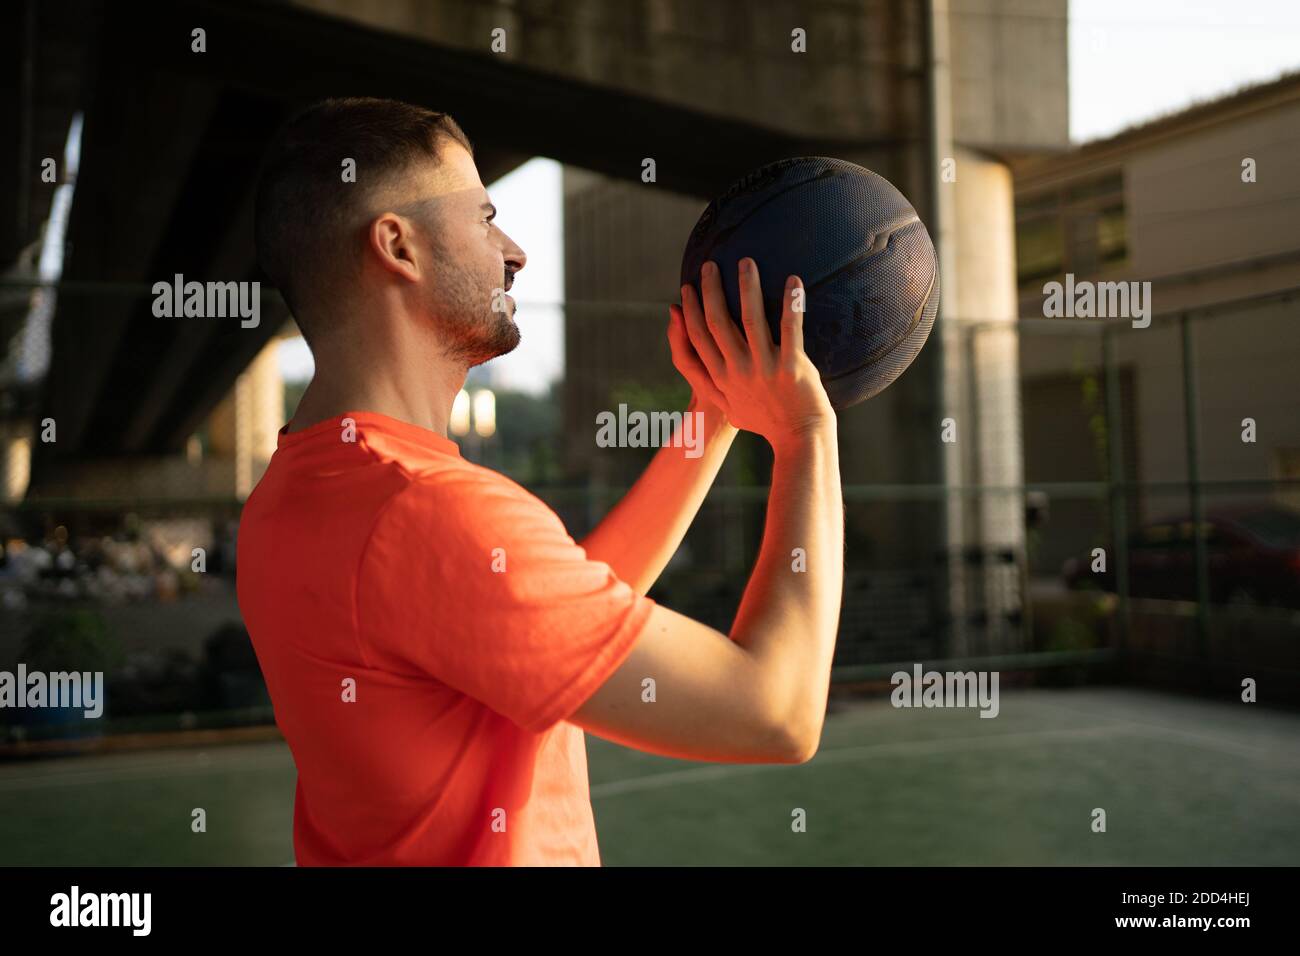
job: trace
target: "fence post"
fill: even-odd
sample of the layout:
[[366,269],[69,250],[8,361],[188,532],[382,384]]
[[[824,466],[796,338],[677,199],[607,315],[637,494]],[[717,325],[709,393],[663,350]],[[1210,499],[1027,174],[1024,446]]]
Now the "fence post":
[[1184,312],[1180,317],[1184,377],[1187,467],[1195,552],[1197,607],[1197,652],[1203,666],[1207,660],[1208,636],[1209,625],[1208,616],[1209,595],[1207,550],[1204,529],[1204,513],[1199,468],[1199,437],[1198,386],[1195,361],[1195,345],[1189,315]]
[[1116,350],[1114,328],[1108,327],[1103,330],[1103,362],[1105,367],[1108,469],[1108,489],[1110,499],[1119,620],[1117,656],[1122,657],[1127,647],[1130,628],[1129,585],[1129,545],[1127,487],[1123,449],[1123,434],[1121,381]]

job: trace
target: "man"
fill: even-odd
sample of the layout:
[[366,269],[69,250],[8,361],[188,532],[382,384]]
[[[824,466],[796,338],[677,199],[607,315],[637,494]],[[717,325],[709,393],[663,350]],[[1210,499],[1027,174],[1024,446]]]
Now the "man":
[[[716,266],[703,273],[703,303],[689,287],[670,312],[669,336],[675,364],[694,389],[691,405],[707,425],[702,455],[669,446],[580,547],[544,503],[499,474],[464,461],[445,433],[452,403],[470,368],[513,349],[520,339],[508,290],[527,257],[499,228],[464,134],[448,116],[391,100],[349,99],[319,103],[294,119],[271,148],[259,187],[256,220],[259,259],[282,291],[314,354],[315,374],[241,518],[237,568],[239,601],[296,767],[295,850],[300,865],[600,865],[586,776],[585,731],[652,753],[710,761],[798,763],[814,754],[823,722],[842,582],[843,532],[834,414],[803,347],[795,278],[788,283],[779,350],[764,320],[756,270],[742,268],[744,333],[728,317]],[[684,536],[739,427],[769,439],[776,459],[764,542],[729,637],[663,607],[644,596]]]

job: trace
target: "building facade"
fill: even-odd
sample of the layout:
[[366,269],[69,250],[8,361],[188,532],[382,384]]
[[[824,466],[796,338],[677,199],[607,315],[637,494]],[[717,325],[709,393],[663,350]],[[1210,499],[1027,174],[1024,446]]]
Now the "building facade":
[[[1191,469],[1206,486],[1206,510],[1300,504],[1292,481],[1300,477],[1300,421],[1296,372],[1300,362],[1300,197],[1294,175],[1300,131],[1300,76],[1292,74],[1056,155],[1033,157],[1014,166],[1020,316],[1041,320],[1049,282],[1149,283],[1150,326],[1138,327],[1120,317],[1111,333],[1122,426],[1117,429],[1125,480],[1145,486],[1129,498],[1131,525],[1188,516]],[[1025,413],[1025,473],[1029,482],[1104,481],[1108,473],[1107,439],[1094,428],[1104,405],[1103,337],[1083,328],[1087,319],[1056,318],[1059,327],[1022,335],[1020,356]],[[1100,513],[1097,503],[1063,501],[1052,505],[1050,541],[1034,570],[1047,575],[1094,540]],[[1196,462],[1189,461],[1189,437],[1194,438]],[[1193,419],[1189,424],[1189,378]]]

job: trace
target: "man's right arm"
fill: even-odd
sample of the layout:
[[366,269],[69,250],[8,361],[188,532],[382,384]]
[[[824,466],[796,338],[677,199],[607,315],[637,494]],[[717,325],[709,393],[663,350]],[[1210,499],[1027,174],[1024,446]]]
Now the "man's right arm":
[[[780,350],[771,344],[754,270],[740,274],[745,335],[742,340],[727,313],[717,273],[704,273],[704,310],[689,288],[683,290],[683,321],[705,371],[728,402],[728,417],[739,426],[766,436],[774,448],[773,477],[763,543],[729,637],[666,608],[656,606],[625,661],[569,720],[597,735],[641,750],[683,758],[728,762],[796,763],[808,760],[818,747],[825,710],[843,582],[843,517],[835,420],[815,369],[802,350],[802,315],[791,307],[797,282],[787,286]],[[654,700],[643,698],[645,679],[654,679]]]

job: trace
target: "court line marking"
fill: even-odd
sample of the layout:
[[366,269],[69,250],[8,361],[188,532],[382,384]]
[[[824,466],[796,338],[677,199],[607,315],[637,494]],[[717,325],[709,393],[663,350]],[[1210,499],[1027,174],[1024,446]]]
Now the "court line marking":
[[[943,736],[930,739],[897,741],[821,750],[814,759],[815,764],[849,761],[872,755],[895,752],[910,754],[951,752],[957,749],[1029,739],[1086,738],[1111,735],[1126,728],[1128,737],[1141,735],[1176,739],[1233,756],[1281,762],[1292,767],[1300,765],[1281,756],[1276,750],[1256,747],[1216,735],[1205,734],[1055,703],[1044,705],[1044,711],[1065,711],[1105,723],[1095,727],[1001,733],[959,737]],[[208,758],[205,753],[186,753],[179,759],[154,758],[132,766],[85,770],[50,768],[25,777],[0,780],[0,793],[20,792],[52,787],[145,780],[153,778],[293,769],[282,750],[265,748],[242,756],[236,763]],[[788,768],[779,764],[735,764],[723,763],[633,777],[590,786],[590,795],[594,799],[674,785],[677,781],[687,784]]]
[[[1300,760],[1288,760],[1275,749],[1255,746],[1232,738],[1186,730],[1131,717],[1080,709],[1061,704],[1047,705],[1048,709],[1061,710],[1077,714],[1095,721],[1105,721],[1111,724],[1139,728],[1144,732],[1156,736],[1175,737],[1201,744],[1209,749],[1215,749],[1234,756],[1251,756],[1286,763],[1291,766],[1300,766]],[[1300,758],[1300,749],[1296,754]]]
[[[1214,749],[1232,756],[1266,760],[1276,763],[1279,757],[1275,751],[1249,747],[1219,738],[1141,722],[1076,711],[1082,715],[1109,721],[1105,726],[1005,733],[958,737],[951,736],[826,749],[820,750],[810,765],[847,762],[893,752],[906,756],[941,753],[1033,739],[1068,739],[1113,738],[1118,734],[1131,738],[1152,737],[1173,738]],[[757,764],[723,764],[638,776],[591,786],[591,798],[597,799],[685,784],[701,783],[749,773],[788,769],[785,765]]]
[[[968,749],[973,745],[997,745],[1004,741],[1022,741],[1026,739],[1114,737],[1114,730],[1110,728],[1070,728],[1053,730],[1014,732],[960,737],[942,737],[926,740],[893,741],[881,743],[820,750],[809,765],[855,761],[867,757],[895,752],[908,756],[923,752],[940,753]],[[593,799],[683,784],[699,783],[741,774],[789,769],[789,765],[759,764],[722,764],[639,776],[592,786],[591,795]]]
[[[1057,695],[1034,699],[1032,690],[1024,699],[1041,714],[1063,712],[1087,718],[1091,722],[1104,722],[1111,726],[1127,726],[1149,732],[1156,737],[1177,737],[1238,757],[1254,757],[1296,768],[1300,767],[1300,748],[1295,749],[1295,759],[1289,759],[1285,753],[1285,744],[1293,739],[1284,732],[1270,730],[1269,739],[1275,746],[1256,746],[1237,738],[1186,730],[1132,716],[1117,716],[1111,711],[1091,709],[1058,702],[1061,698]],[[1104,707],[1112,705],[1110,698],[1115,697],[1114,689],[1099,688],[1090,690],[1086,699]],[[1134,700],[1130,693],[1119,697],[1121,705],[1133,706]],[[1029,716],[1024,710],[1014,711],[1004,707],[1005,712],[1024,719]],[[1265,711],[1271,717],[1289,716],[1286,712]],[[859,712],[850,712],[843,715],[851,719],[868,710],[864,708]],[[1205,702],[1189,701],[1192,705]],[[1248,728],[1242,728],[1242,733],[1248,733]]]

